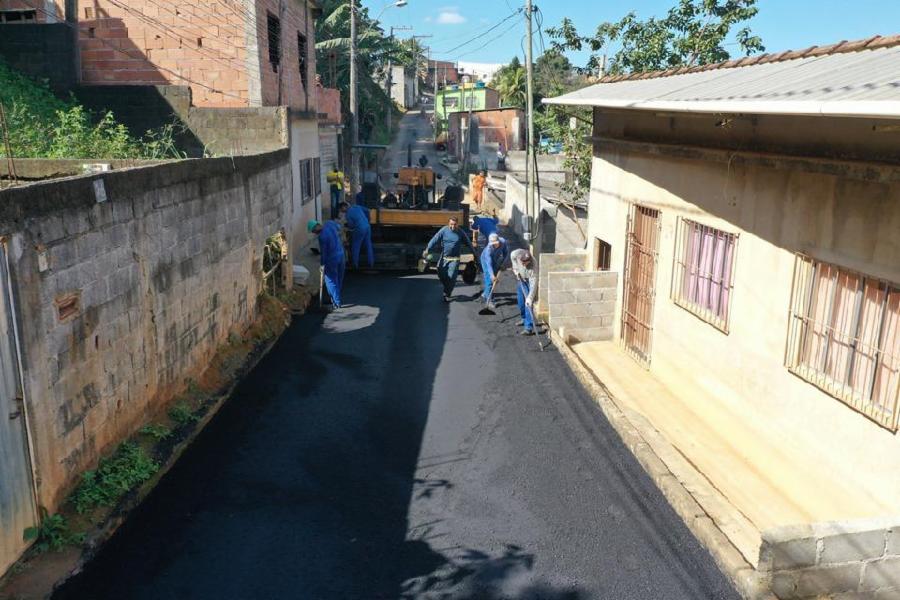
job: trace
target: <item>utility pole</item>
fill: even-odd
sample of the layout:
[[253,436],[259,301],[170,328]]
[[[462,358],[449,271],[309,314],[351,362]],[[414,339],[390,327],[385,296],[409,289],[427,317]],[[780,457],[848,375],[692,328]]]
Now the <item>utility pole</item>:
[[350,175],[351,195],[356,193],[359,182],[359,167],[356,147],[359,143],[358,97],[357,46],[357,33],[356,0],[350,0],[350,94],[349,105],[351,132],[351,155]]
[[436,145],[438,123],[437,98],[438,87],[437,78],[438,78],[436,61],[432,60],[431,48],[429,46],[429,62],[433,69],[433,118],[434,122],[433,127],[433,146]]
[[532,40],[533,36],[532,27],[533,15],[532,0],[526,0],[526,23],[527,35],[526,58],[526,111],[528,132],[527,137],[526,171],[527,175],[526,215],[530,216],[532,221],[529,225],[531,230],[525,238],[528,242],[532,242],[532,233],[536,227],[535,223],[537,219],[537,206],[535,202],[535,191],[534,187],[536,163],[534,159],[534,117],[533,94],[533,53]]

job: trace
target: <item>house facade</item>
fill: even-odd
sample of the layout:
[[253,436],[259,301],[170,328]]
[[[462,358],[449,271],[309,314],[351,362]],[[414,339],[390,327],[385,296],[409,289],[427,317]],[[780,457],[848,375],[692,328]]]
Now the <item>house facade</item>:
[[[621,386],[622,395],[640,397],[653,379],[692,409],[677,428],[666,421],[680,418],[666,399],[646,400],[644,417],[694,463],[709,467],[704,473],[763,540],[769,526],[900,515],[900,446],[900,138],[900,35],[655,73],[605,78],[598,84],[548,102],[594,107],[593,156],[587,248],[581,264],[586,271],[610,272],[616,294],[584,299],[591,307],[613,300],[604,316],[564,320],[577,343],[596,344],[597,373],[620,363],[612,355],[627,353],[644,372]],[[723,435],[719,449],[740,457],[747,474],[723,467],[715,455],[699,450],[715,435]],[[803,576],[795,576],[780,597],[803,597]],[[773,501],[747,493],[755,476]],[[754,448],[759,436],[727,433],[763,431],[767,448]],[[685,433],[694,422],[709,426],[698,438]],[[744,556],[756,567],[759,536]],[[548,300],[552,327],[558,296]],[[809,565],[829,574],[815,559]],[[590,334],[579,340],[579,327]]]
[[[292,164],[294,229],[298,232],[291,241],[296,248],[309,242],[305,229],[296,225],[313,213],[306,208],[318,189],[320,159],[314,39],[314,21],[320,10],[316,0],[295,0],[280,3],[273,0],[260,0],[247,4],[230,1],[186,4],[164,0],[77,2],[34,2],[30,0],[0,0],[0,14],[16,15],[20,22],[65,23],[75,31],[77,51],[72,53],[80,86],[184,86],[190,89],[190,106],[206,108],[231,108],[286,107]],[[265,133],[247,129],[243,134],[248,139],[234,141],[235,151],[254,146],[254,137]]]

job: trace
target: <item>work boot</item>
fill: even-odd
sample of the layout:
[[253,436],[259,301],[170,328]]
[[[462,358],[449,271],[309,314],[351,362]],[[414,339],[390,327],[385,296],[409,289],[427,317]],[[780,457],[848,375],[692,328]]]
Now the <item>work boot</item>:
[[443,293],[443,301],[447,303],[451,302],[451,297],[450,295],[445,293],[444,295]]
[[522,327],[524,327],[525,323],[526,322],[522,319],[517,322],[517,326]]
[[494,303],[492,302],[487,302],[487,309],[491,311],[496,311],[496,307]]
[[535,332],[533,330],[529,330],[527,329],[520,332],[520,335],[527,336],[531,336],[535,335]]

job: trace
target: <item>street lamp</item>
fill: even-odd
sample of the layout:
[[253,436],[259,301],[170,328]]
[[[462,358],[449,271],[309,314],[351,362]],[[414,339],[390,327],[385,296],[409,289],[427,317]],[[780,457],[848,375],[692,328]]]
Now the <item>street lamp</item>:
[[389,8],[393,7],[400,8],[404,7],[408,4],[408,0],[397,0],[394,2],[389,3],[383,7],[373,21],[378,21],[382,14]]

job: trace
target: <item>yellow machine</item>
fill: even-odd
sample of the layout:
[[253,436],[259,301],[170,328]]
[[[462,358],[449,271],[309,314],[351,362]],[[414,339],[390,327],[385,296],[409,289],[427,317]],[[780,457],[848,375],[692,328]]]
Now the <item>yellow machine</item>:
[[[396,181],[396,195],[390,193],[376,199],[370,194],[366,201],[368,207],[376,258],[376,269],[405,269],[418,268],[423,271],[433,264],[438,257],[430,257],[431,260],[421,261],[421,254],[432,237],[440,228],[448,224],[451,217],[456,217],[461,228],[468,228],[468,206],[461,203],[463,195],[461,187],[453,185],[449,186],[439,196],[436,183],[442,177],[429,166],[411,166],[411,148],[408,152],[408,165],[400,168],[393,174]],[[474,257],[463,265],[462,273],[464,281],[471,283],[476,278],[477,270]]]

